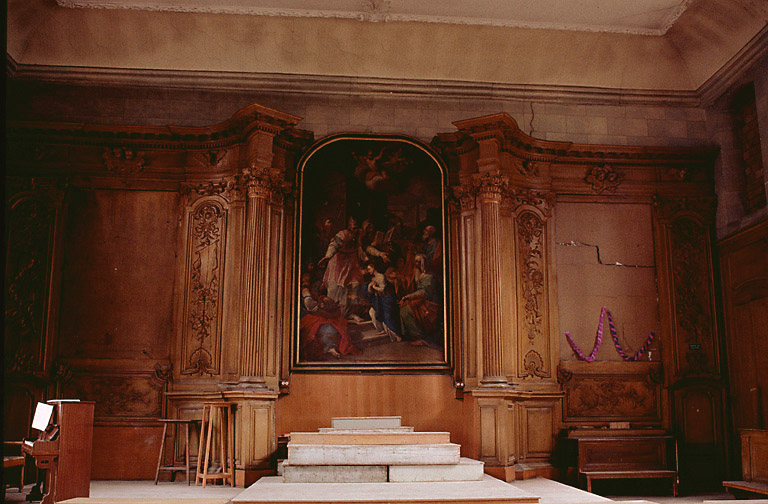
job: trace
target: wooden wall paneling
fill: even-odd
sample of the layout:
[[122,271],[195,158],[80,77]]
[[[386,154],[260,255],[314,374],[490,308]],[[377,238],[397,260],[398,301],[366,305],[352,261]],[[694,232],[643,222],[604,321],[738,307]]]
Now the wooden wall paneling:
[[519,374],[522,367],[517,333],[519,311],[517,307],[521,304],[519,288],[512,288],[517,277],[519,252],[515,242],[509,242],[510,238],[516,237],[515,217],[510,198],[505,195],[502,200],[501,213],[501,219],[502,253],[500,257],[501,263],[499,269],[499,273],[503,281],[501,304],[507,308],[502,311],[502,336],[503,342],[502,346],[505,350],[503,368],[507,381],[514,381]]
[[723,291],[724,319],[733,425],[732,439],[737,439],[736,430],[742,428],[768,429],[768,344],[763,332],[768,325],[768,221],[763,221],[718,243]]

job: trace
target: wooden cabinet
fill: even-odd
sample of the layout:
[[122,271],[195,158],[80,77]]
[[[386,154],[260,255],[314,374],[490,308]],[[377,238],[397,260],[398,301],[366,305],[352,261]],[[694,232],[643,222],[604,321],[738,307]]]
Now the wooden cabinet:
[[639,431],[630,431],[623,433],[611,433],[604,431],[590,431],[584,432],[572,431],[568,437],[571,453],[575,454],[575,461],[578,473],[579,482],[585,484],[587,491],[592,491],[592,479],[632,479],[663,478],[672,480],[673,495],[677,496],[677,488],[676,445],[673,437],[662,432],[646,433]]

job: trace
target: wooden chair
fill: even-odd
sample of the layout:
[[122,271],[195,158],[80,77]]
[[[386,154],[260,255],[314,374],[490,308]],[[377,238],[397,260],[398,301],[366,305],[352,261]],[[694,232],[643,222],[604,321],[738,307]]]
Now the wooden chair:
[[[3,471],[6,475],[9,468],[18,467],[20,468],[20,474],[18,487],[20,492],[23,491],[24,483],[24,475],[25,457],[21,452],[21,441],[4,441],[4,458]],[[19,451],[18,456],[14,453],[8,453],[12,451]],[[4,482],[6,479],[4,476]]]

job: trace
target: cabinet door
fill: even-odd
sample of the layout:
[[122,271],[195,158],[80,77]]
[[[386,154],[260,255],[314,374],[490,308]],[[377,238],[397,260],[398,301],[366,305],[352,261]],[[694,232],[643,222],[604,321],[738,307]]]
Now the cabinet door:
[[725,449],[723,430],[723,390],[716,384],[703,381],[696,383],[691,383],[675,392],[675,424],[677,432],[679,455],[679,476],[682,489],[709,490],[717,490],[721,488],[720,483],[724,478],[726,466]]

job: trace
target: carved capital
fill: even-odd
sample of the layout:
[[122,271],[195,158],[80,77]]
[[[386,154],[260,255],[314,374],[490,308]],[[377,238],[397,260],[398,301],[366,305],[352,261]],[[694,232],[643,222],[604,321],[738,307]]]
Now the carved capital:
[[128,175],[141,172],[147,164],[143,152],[138,152],[129,147],[116,147],[112,148],[105,148],[102,157],[104,161],[106,170],[121,175]]
[[478,174],[473,177],[473,184],[475,192],[482,202],[495,203],[501,203],[502,195],[506,190],[508,186],[508,177],[498,172],[486,172],[488,173]]
[[282,180],[280,172],[253,164],[242,171],[242,178],[243,182],[247,188],[248,198],[264,198],[281,204],[285,195],[290,194],[291,185]]
[[591,187],[593,191],[599,194],[606,192],[615,192],[621,184],[625,178],[625,174],[620,170],[608,164],[600,166],[595,166],[588,169],[583,180]]
[[446,191],[446,194],[451,194],[454,195],[447,200],[455,210],[465,211],[474,210],[476,207],[476,191],[474,185],[466,184],[452,187],[450,191]]

